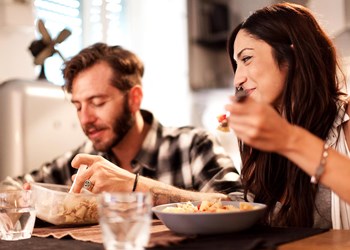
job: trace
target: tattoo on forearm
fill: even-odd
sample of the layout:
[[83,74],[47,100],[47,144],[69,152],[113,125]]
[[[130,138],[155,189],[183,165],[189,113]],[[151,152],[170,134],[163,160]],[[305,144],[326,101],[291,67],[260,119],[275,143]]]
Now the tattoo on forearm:
[[152,196],[154,205],[159,205],[171,203],[184,202],[191,201],[212,200],[217,199],[226,200],[230,200],[227,195],[219,193],[215,193],[195,192],[187,190],[170,190],[165,188],[157,187],[153,187],[149,190]]
[[181,202],[188,201],[188,198],[182,196],[178,193],[169,192],[169,190],[163,189],[158,187],[154,187],[150,189],[151,195],[152,193],[153,201],[154,205],[158,205],[170,203]]

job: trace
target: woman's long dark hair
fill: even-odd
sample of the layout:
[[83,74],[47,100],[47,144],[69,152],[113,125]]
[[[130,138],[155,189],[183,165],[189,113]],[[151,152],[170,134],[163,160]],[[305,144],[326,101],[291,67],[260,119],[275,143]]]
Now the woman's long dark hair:
[[[303,6],[287,3],[282,3],[263,8],[255,12],[233,31],[228,41],[228,50],[233,69],[236,72],[237,65],[233,57],[234,53],[233,48],[234,42],[239,31],[243,29],[256,38],[264,41],[272,47],[274,57],[280,67],[287,64],[289,68],[285,85],[281,95],[281,102],[276,109],[291,123],[302,127],[321,138],[325,140],[337,115],[337,102],[342,94],[340,81],[337,76],[338,64],[334,45],[319,25],[309,10]],[[314,225],[313,214],[315,207],[315,197],[317,186],[310,184],[310,177],[292,162],[277,154],[260,151],[240,142],[243,166],[242,171],[242,177],[246,192],[252,192],[255,196],[255,201],[267,204],[268,208],[265,219],[267,224],[272,215],[276,202],[283,199],[282,206],[274,221],[274,225],[310,227]]]

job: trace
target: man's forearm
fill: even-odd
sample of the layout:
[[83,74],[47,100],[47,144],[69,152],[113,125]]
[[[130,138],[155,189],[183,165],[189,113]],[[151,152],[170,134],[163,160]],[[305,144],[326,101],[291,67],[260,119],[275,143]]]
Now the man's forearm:
[[213,200],[218,199],[225,200],[229,200],[228,196],[224,194],[218,193],[211,193],[191,191],[182,189],[166,184],[144,177],[140,177],[140,186],[135,191],[147,191],[151,193],[153,200],[154,206],[163,204],[181,202],[194,201]]

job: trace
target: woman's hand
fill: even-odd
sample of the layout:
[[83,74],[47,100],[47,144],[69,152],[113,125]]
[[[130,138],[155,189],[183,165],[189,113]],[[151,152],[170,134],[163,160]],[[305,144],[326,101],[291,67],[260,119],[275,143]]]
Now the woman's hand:
[[282,153],[288,145],[289,140],[292,133],[293,127],[273,109],[273,107],[266,103],[258,102],[248,96],[243,102],[237,102],[234,97],[230,97],[232,103],[225,105],[225,109],[230,112],[229,121],[229,125],[235,132],[238,138],[239,138],[245,143],[253,147],[266,151],[270,151],[278,153]]
[[74,186],[72,192],[79,193],[83,186],[86,180],[90,180],[92,184],[92,188],[88,190],[94,193],[99,193],[103,191],[110,192],[119,192],[117,191],[125,192],[123,191],[131,192],[133,185],[135,174],[132,173],[117,166],[104,158],[100,156],[85,154],[79,154],[74,157],[72,163],[72,167],[77,168],[84,168],[79,170],[79,175],[73,175],[72,179],[76,178]]

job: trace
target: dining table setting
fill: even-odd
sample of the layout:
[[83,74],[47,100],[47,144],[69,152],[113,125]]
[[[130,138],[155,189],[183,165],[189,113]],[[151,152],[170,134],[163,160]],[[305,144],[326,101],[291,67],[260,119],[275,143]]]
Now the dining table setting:
[[303,249],[350,249],[350,230],[334,230],[315,228],[275,227],[259,224],[267,205],[253,202],[223,201],[180,202],[153,206],[151,194],[134,192],[128,193],[103,193],[97,196],[91,193],[75,194],[67,192],[67,188],[59,185],[43,184],[33,185],[32,191],[18,190],[5,190],[0,192],[0,250],[42,250],[46,249],[55,250],[72,249],[76,250],[123,249],[147,249],[151,250],[168,249],[235,249],[239,250],[272,249],[290,250]]
[[[170,230],[158,219],[152,219],[150,238],[146,248],[150,250],[167,249],[238,249],[242,250],[259,249],[278,249],[282,250],[305,249],[315,249],[319,250],[328,249],[350,249],[350,230],[332,230],[309,228],[282,228],[259,226],[255,226],[243,231],[232,233],[204,235],[186,235],[174,233]],[[93,250],[104,250],[101,230],[99,225],[93,225],[74,227],[63,227],[50,225],[43,223],[44,225],[36,225],[31,238],[17,241],[0,241],[0,250],[10,249],[15,250],[25,249],[30,250],[43,250],[49,249],[54,250],[71,249],[78,250],[82,249]]]

